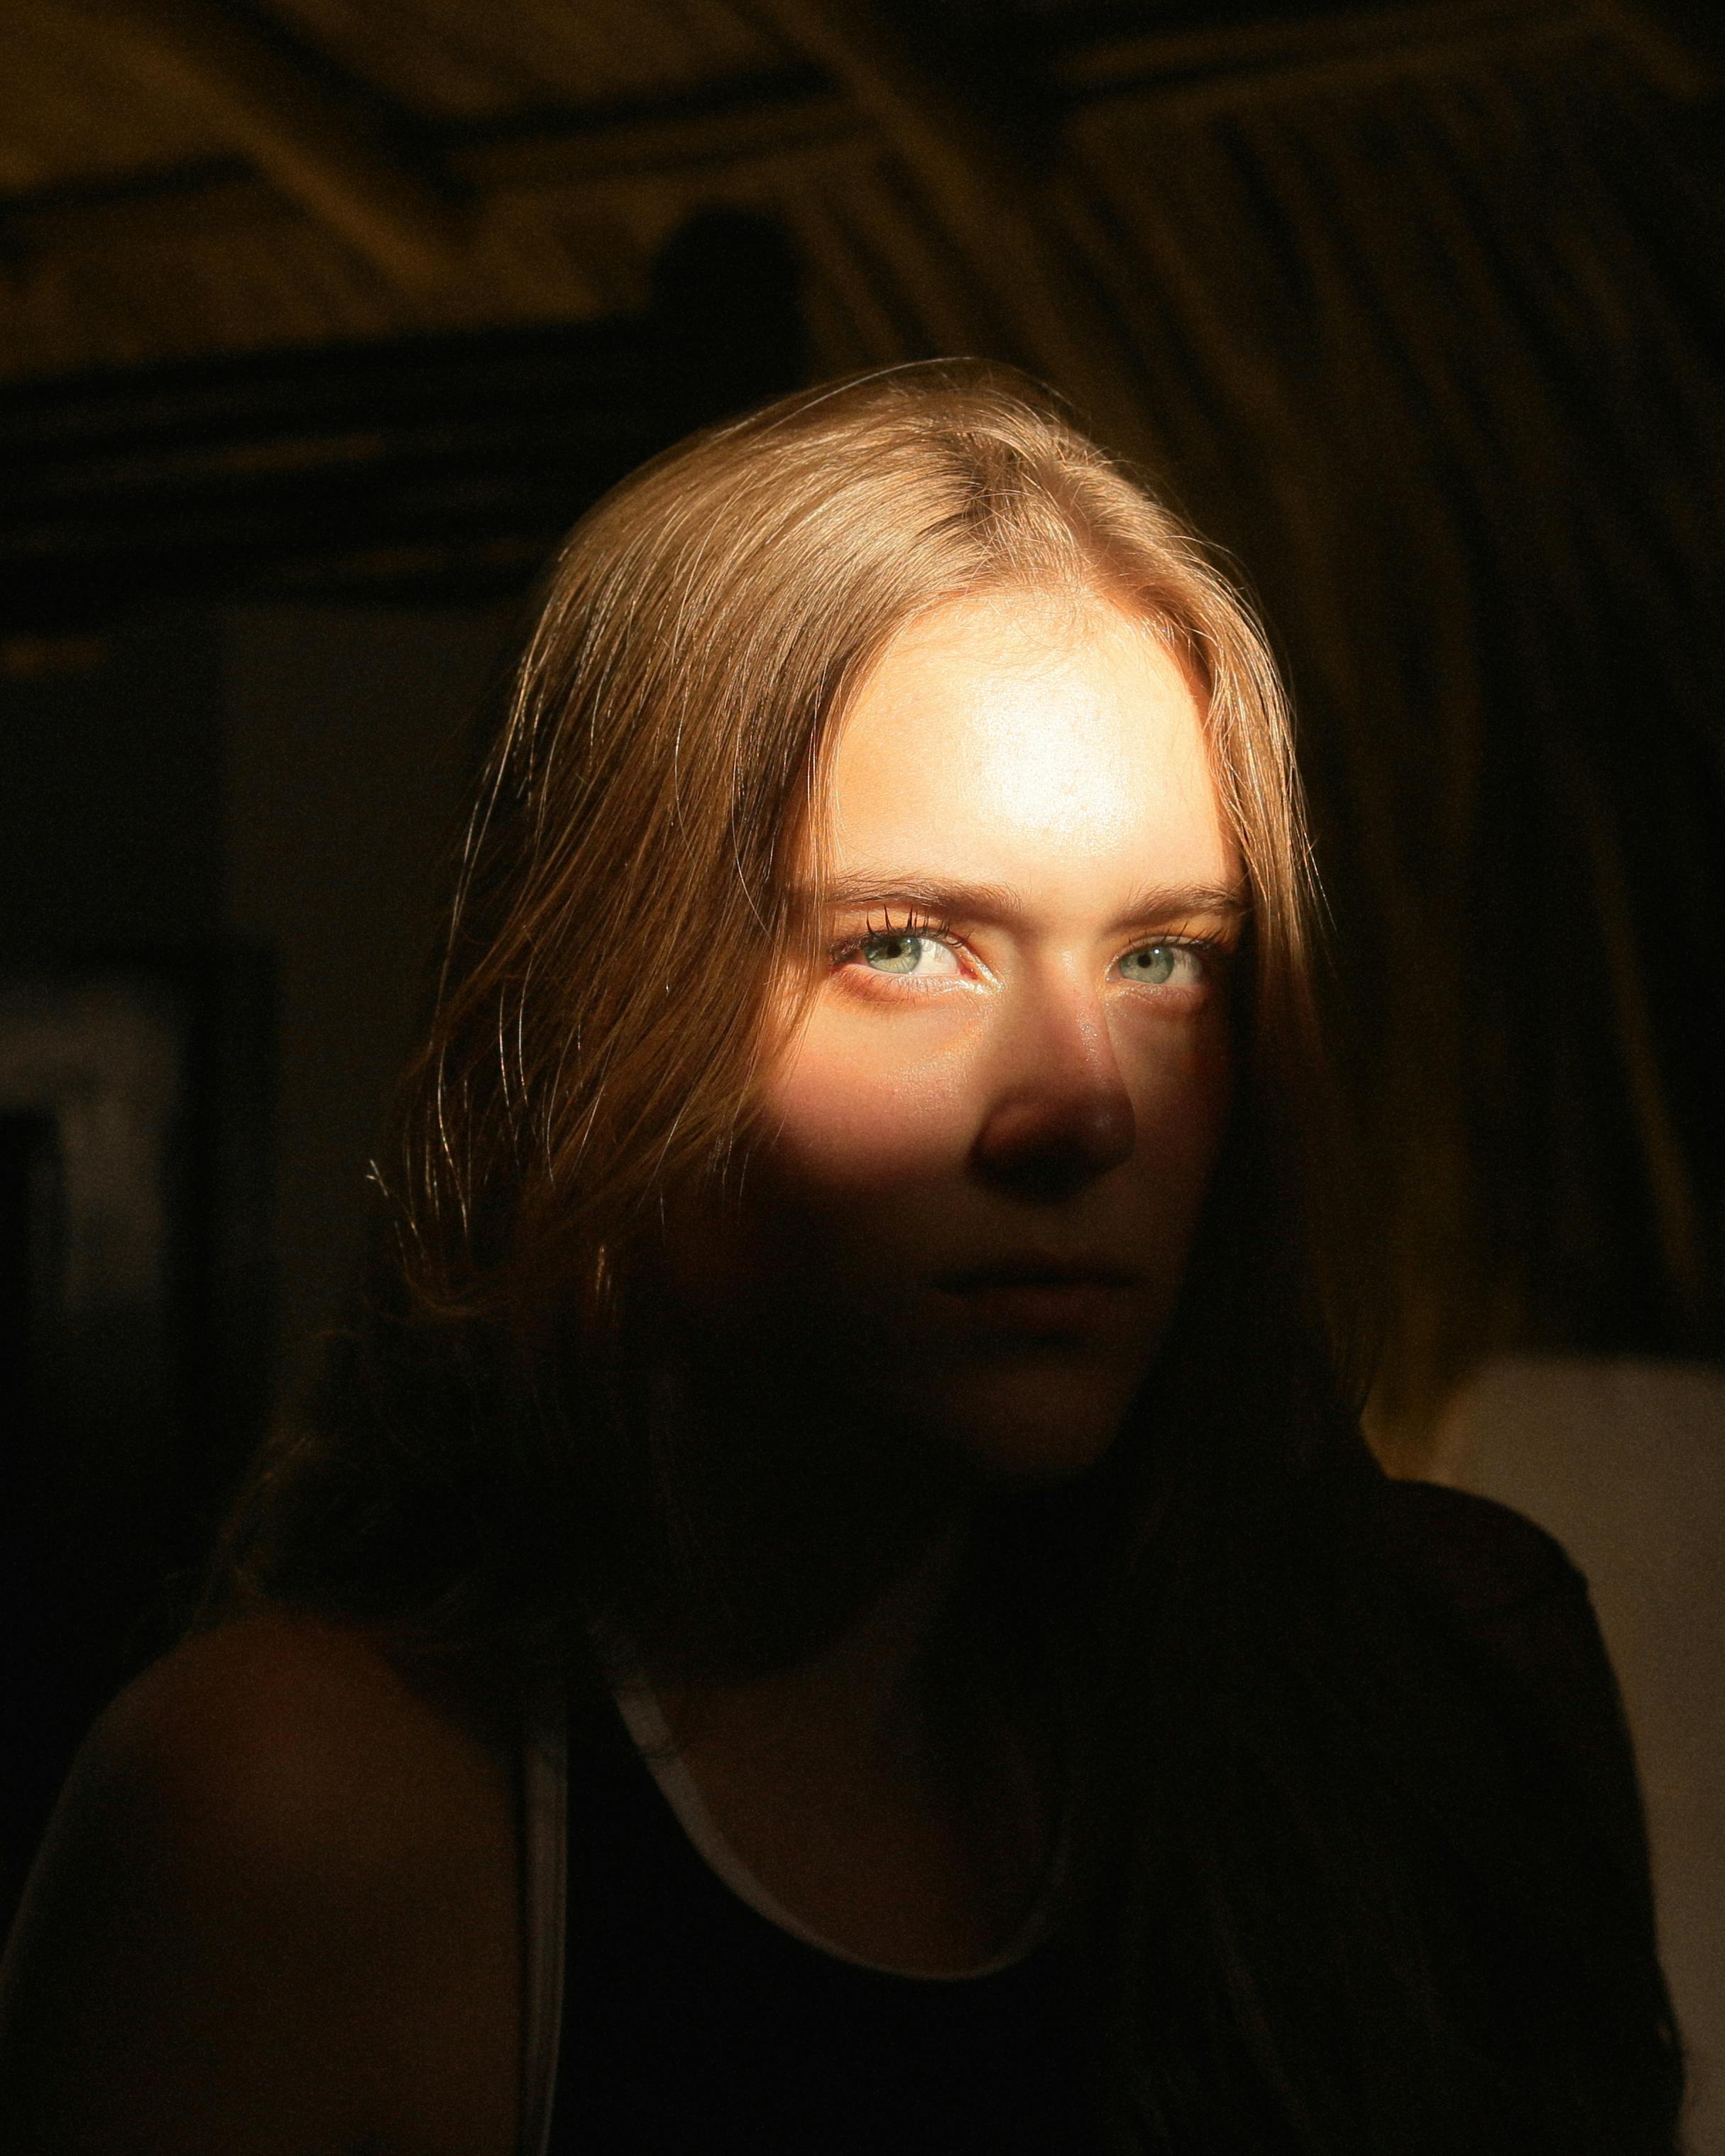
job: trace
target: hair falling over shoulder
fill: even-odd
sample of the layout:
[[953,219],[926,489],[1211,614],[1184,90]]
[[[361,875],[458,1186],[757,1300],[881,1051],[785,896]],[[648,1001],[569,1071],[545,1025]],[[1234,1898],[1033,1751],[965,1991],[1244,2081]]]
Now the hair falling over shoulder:
[[[1357,1435],[1362,1298],[1311,1002],[1311,875],[1285,699],[1261,629],[1205,546],[1031,382],[994,366],[955,361],[907,367],[801,393],[666,451],[584,516],[556,558],[470,828],[430,1033],[401,1086],[394,1151],[382,1163],[373,1275],[354,1323],[332,1342],[320,1395],[265,1448],[224,1536],[212,1609],[272,1596],[367,1623],[489,1685],[595,1680],[594,1645],[652,1635],[698,1661],[705,1600],[699,1532],[679,1501],[631,1319],[646,1232],[668,1192],[723,1179],[747,1159],[757,1074],[797,1014],[774,985],[806,972],[812,942],[783,871],[792,839],[817,830],[826,752],[870,665],[904,625],[952,598],[1005,588],[1110,601],[1164,633],[1192,681],[1252,903],[1233,1117],[1172,1334],[1121,1438],[1099,1469],[1034,1506],[1002,1500],[977,1547],[978,1586],[1014,1642],[1022,1702],[1064,1758],[1081,1838],[1072,1919],[1122,2148],[1337,2156],[1628,2156],[1671,2148],[1680,2078],[1655,1964],[1627,1930],[1581,1975],[1555,1963],[1559,1912],[1475,1914],[1491,1902],[1349,1700],[1362,1608],[1387,1662],[1430,1627],[1375,1528],[1381,1481]],[[1491,1859],[1509,1878],[1541,1831],[1486,1703],[1461,1702],[1502,1825]]]

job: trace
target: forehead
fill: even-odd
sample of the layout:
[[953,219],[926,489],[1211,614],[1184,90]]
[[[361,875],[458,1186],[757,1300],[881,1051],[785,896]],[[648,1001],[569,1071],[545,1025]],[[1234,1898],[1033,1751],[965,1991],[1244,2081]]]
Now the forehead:
[[1212,775],[1201,711],[1186,671],[1162,634],[1105,603],[998,593],[950,603],[902,630],[871,670],[829,752],[826,808],[827,865],[836,876],[901,872],[1010,886],[1054,904],[1108,904],[1119,882],[1233,886],[1240,875]]

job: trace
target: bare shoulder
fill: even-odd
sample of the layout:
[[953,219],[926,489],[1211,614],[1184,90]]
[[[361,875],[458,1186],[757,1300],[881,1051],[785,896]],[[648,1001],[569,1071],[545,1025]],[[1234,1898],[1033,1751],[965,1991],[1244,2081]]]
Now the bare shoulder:
[[0,2141],[21,2150],[318,2151],[381,2145],[425,2151],[508,2148],[513,2124],[517,1948],[513,1789],[507,1760],[465,1719],[412,1685],[362,1632],[281,1614],[261,1614],[188,1641],[140,1678],[102,1717],[80,1753],[37,1865],[0,1983]]
[[177,1830],[198,1828],[198,1847],[216,1855],[260,1843],[252,1852],[285,1864],[394,1866],[411,1861],[417,1840],[461,1831],[506,1795],[507,1763],[471,1722],[409,1680],[363,1630],[286,1613],[265,1611],[189,1640],[142,1676],[113,1703],[92,1732],[74,1780],[91,1792],[113,1784]]

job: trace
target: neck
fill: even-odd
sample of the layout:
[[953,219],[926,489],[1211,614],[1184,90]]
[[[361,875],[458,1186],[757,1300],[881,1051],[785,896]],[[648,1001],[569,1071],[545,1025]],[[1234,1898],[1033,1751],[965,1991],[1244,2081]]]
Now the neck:
[[725,1742],[815,1753],[847,1773],[921,1778],[928,1774],[940,1749],[940,1690],[935,1672],[951,1591],[968,1529],[962,1523],[946,1529],[832,1639],[789,1668],[732,1684],[656,1686],[668,1725],[681,1746],[698,1748]]

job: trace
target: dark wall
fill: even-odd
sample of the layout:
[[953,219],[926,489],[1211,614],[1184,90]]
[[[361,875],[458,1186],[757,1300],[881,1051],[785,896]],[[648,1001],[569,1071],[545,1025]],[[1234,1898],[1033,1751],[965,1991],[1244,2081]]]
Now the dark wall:
[[274,953],[278,1010],[275,1182],[278,1359],[288,1381],[350,1271],[367,1163],[379,1139],[379,1115],[408,1049],[426,982],[435,901],[464,815],[481,721],[506,672],[514,608],[417,613],[364,608],[313,609],[282,607],[234,611],[223,620],[222,692],[225,743],[224,921],[228,933]]
[[460,830],[481,732],[506,684],[518,608],[504,605],[437,610],[334,606],[151,610],[124,618],[106,634],[59,643],[21,639],[0,690],[0,962],[13,965],[167,959],[239,947],[268,957],[274,982],[273,1206],[279,1267],[275,1348],[290,1356],[341,1288],[359,1192],[389,1085],[406,1051],[424,982],[439,880]]
[[222,901],[221,624],[209,611],[167,608],[124,618],[100,638],[13,640],[0,682],[0,942],[11,957],[187,947],[219,934]]
[[280,1393],[305,1369],[312,1335],[349,1284],[369,1160],[426,988],[436,891],[459,831],[483,725],[505,680],[514,608],[426,610],[286,606],[133,612],[99,636],[15,643],[0,691],[0,1928],[76,1741],[106,1697],[170,1638],[188,1608],[211,1524]]

